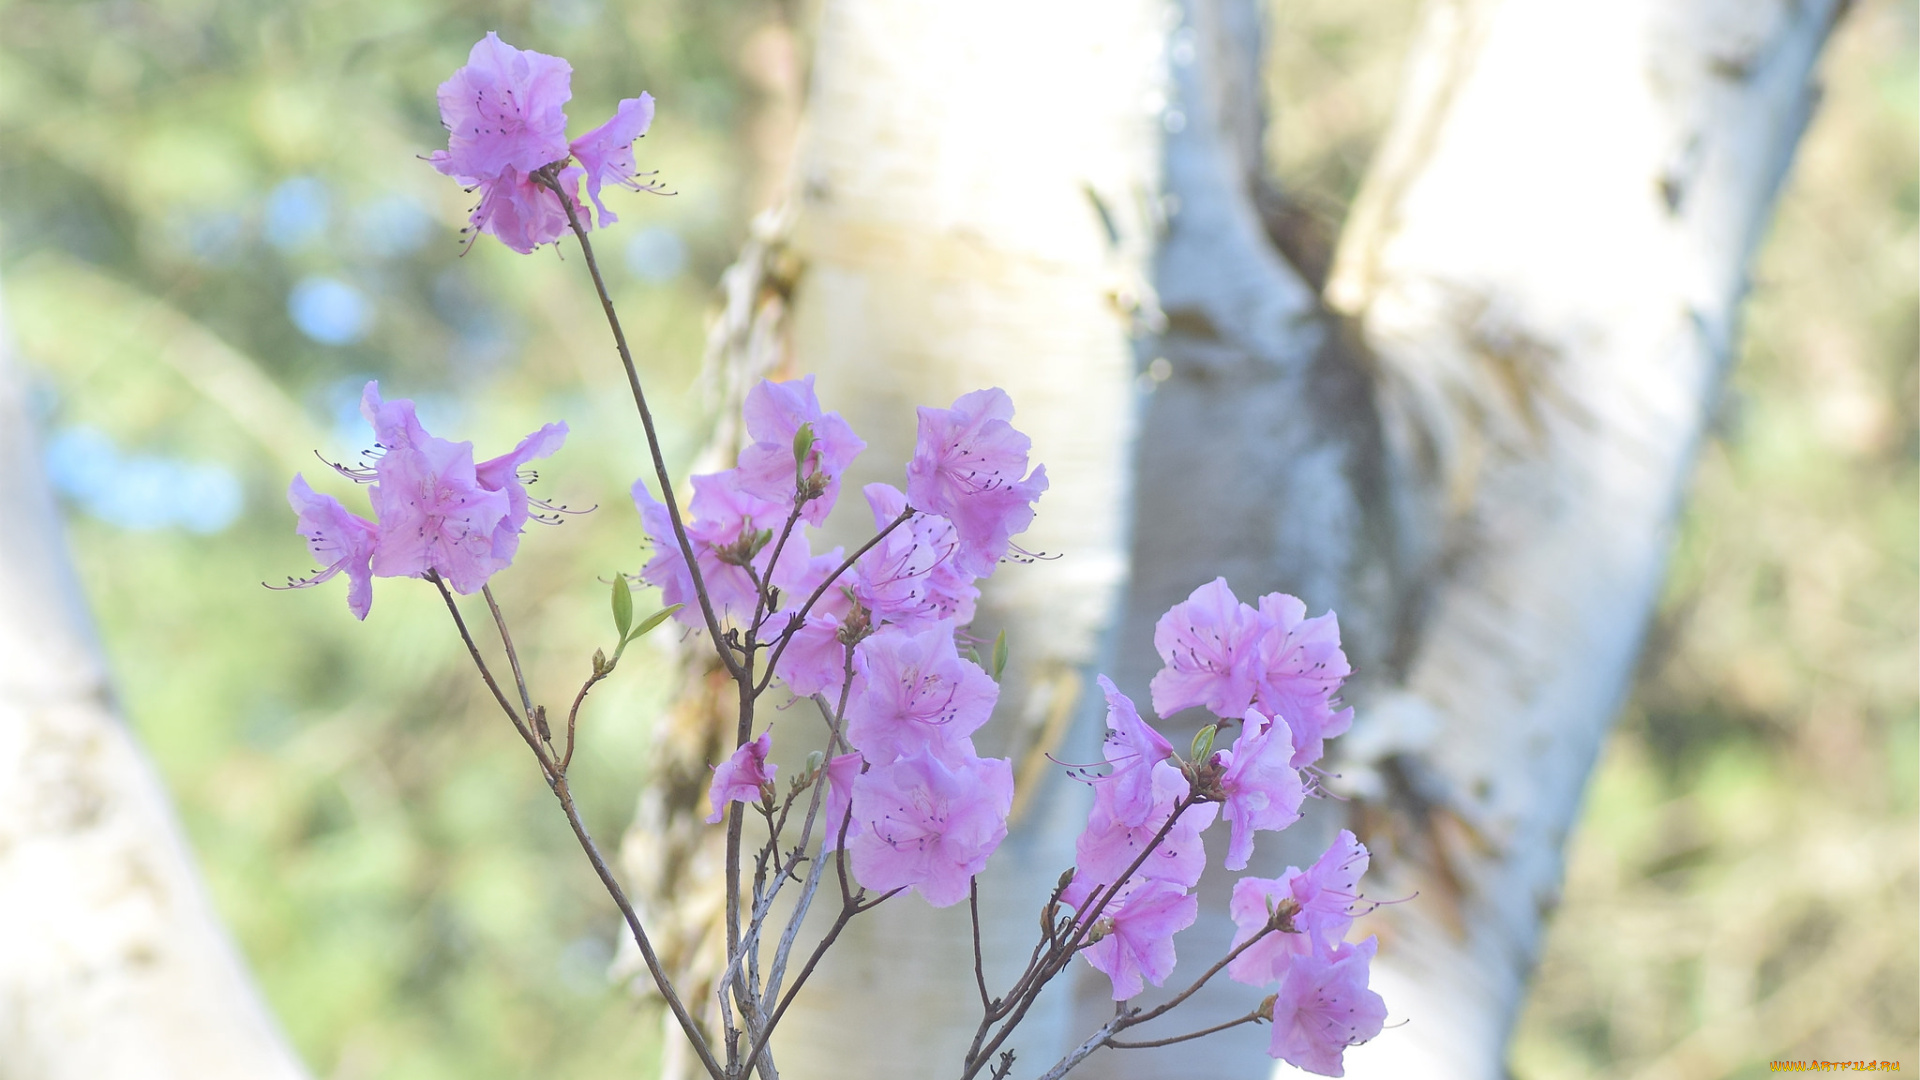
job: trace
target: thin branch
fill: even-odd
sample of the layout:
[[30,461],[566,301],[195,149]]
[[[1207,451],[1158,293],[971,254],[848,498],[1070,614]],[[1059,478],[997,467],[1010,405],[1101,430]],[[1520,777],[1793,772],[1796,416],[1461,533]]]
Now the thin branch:
[[509,633],[502,613],[488,585],[483,585],[481,590],[502,640],[504,649],[510,665],[524,710],[524,715],[531,719],[534,714],[534,709],[518,656]]
[[[793,617],[794,622],[802,621],[831,585],[855,565],[859,559],[893,531],[918,512],[910,506],[873,537],[845,559],[842,564],[824,579]],[[769,657],[766,674],[755,692],[763,692],[772,679],[775,668],[793,635],[784,633]]]
[[1147,1022],[1165,1014],[1189,998],[1243,953],[1266,936],[1281,929],[1277,923],[1271,920],[1262,929],[1231,950],[1182,992],[1152,1009],[1137,1014],[1125,1027]]
[[[753,618],[749,624],[748,647],[752,648],[757,642],[758,633],[764,620],[774,614],[770,590],[756,578],[756,607]],[[773,547],[768,563],[768,581],[801,517],[803,503],[796,501]],[[747,566],[746,570],[753,575],[752,566]]]
[[553,765],[540,744],[499,686],[477,647],[450,591],[441,576],[435,571],[429,570],[426,576],[438,588],[458,630],[484,682],[493,694],[495,699],[540,762],[551,784],[553,776]]
[[753,1060],[764,1048],[774,1029],[827,950],[854,916],[871,910],[903,891],[903,887],[890,891],[870,901],[851,899],[844,902],[842,910],[834,925],[813,951],[782,999],[748,1055],[748,1060]]
[[976,875],[970,878],[969,898],[974,964],[976,983],[984,1013],[992,1010],[992,1004],[985,980],[979,912],[978,883]]
[[[745,817],[744,804],[730,803],[726,817],[725,906],[725,923],[727,954],[730,958],[738,955],[741,945],[740,895],[742,838]],[[756,693],[752,684],[752,655],[748,653],[744,666],[737,666],[738,716],[735,748],[747,744],[753,724]],[[753,1011],[752,994],[742,973],[737,971],[733,983],[733,991],[744,1018]],[[726,1033],[730,1067],[736,1064],[737,1035],[729,1022]]]
[[648,407],[633,358],[584,226],[580,220],[572,198],[565,193],[555,176],[544,169],[533,172],[533,178],[556,193],[581,248],[620,356],[634,401],[642,422],[656,478],[661,487],[661,500],[667,508],[675,536],[698,599],[702,615],[716,650],[731,675],[742,678],[741,666],[724,646],[717,615],[710,598],[675,496],[652,413]]
[[439,590],[480,675],[536,757],[580,845],[588,857],[602,883],[624,917],[659,992],[668,1005],[712,1080],[727,1080],[727,1074],[716,1061],[666,975],[633,907],[598,849],[574,803],[568,782],[514,709],[483,659],[448,587],[437,572],[429,571],[427,576]]
[[[1038,966],[1029,966],[1002,1001],[1000,1009],[989,1008],[977,1030],[974,1041],[965,1058],[965,1068],[960,1080],[972,1080],[1018,1025],[1045,988],[1086,944],[1086,939],[1106,907],[1165,839],[1185,811],[1197,802],[1189,797],[1177,801],[1167,820],[1129,866],[1110,885],[1095,890],[1088,903],[1075,913],[1067,939],[1049,950]],[[1004,1016],[1005,1020],[991,1038],[986,1038],[995,1021]]]
[[[1256,1008],[1247,1015],[1187,1034],[1161,1039],[1132,1042],[1109,1039],[1104,1042],[1106,1046],[1118,1049],[1144,1049],[1172,1045],[1200,1038],[1262,1019],[1260,1010]],[[1054,1080],[1055,1074],[1049,1073],[1041,1080]]]
[[[797,935],[809,911],[827,862],[826,837],[823,829],[821,851],[808,875],[807,881],[782,936],[769,972],[766,994],[777,998]],[[814,695],[815,702],[829,718],[829,733],[823,762],[796,851],[803,852],[810,841],[813,828],[831,778],[827,770],[832,761],[835,745],[840,739],[840,728],[851,686],[852,648],[847,648],[846,667],[839,708],[829,713],[824,706],[824,699],[818,694]],[[825,824],[836,831],[835,850],[844,845],[846,832],[851,820],[850,803],[840,821]],[[783,882],[779,882],[771,892],[777,893]]]
[[568,713],[564,753],[559,763],[559,771],[564,774],[569,767],[574,751],[577,716],[585,699],[592,688],[612,673],[612,665],[610,662],[605,668],[595,671],[583,684],[576,696]]
[[729,1074],[714,1057],[666,974],[636,913],[588,831],[574,803],[566,778],[562,776],[555,781],[554,791],[578,841],[592,864],[603,885],[621,912],[658,990],[663,997],[712,1080],[728,1080]]

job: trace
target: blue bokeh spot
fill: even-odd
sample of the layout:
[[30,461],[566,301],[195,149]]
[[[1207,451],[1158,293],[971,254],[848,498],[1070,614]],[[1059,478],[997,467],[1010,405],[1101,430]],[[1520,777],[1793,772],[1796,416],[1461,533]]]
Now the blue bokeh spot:
[[275,187],[268,195],[264,205],[262,227],[264,237],[269,244],[282,251],[294,251],[314,244],[322,240],[327,232],[330,213],[330,198],[325,184],[314,177],[301,176],[288,179]]
[[364,337],[372,316],[372,305],[363,293],[339,279],[321,276],[304,278],[293,287],[288,300],[288,315],[300,330],[315,341],[330,345],[347,345]]

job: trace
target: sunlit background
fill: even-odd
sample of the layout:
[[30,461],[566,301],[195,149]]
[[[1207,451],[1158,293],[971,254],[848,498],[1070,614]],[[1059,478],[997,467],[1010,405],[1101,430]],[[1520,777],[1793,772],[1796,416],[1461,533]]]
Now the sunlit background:
[[[348,459],[371,440],[354,407],[366,380],[420,402],[424,422],[494,455],[548,419],[573,426],[535,493],[596,512],[531,532],[498,591],[532,649],[532,680],[565,686],[605,640],[602,579],[639,566],[638,525],[622,493],[643,465],[623,388],[581,265],[458,240],[469,197],[417,158],[444,143],[432,93],[485,31],[572,61],[576,134],[644,88],[660,105],[639,155],[678,195],[613,194],[622,223],[604,237],[612,287],[663,403],[669,440],[684,463],[706,423],[696,378],[711,287],[779,177],[805,71],[805,4],[760,0],[499,3],[0,0],[0,289],[13,342],[31,374],[47,465],[130,718],[173,789],[214,895],[282,1022],[317,1075],[339,1079],[648,1075],[658,1024],[605,982],[616,922],[516,736],[480,702],[434,595],[411,581],[378,581],[371,619],[356,624],[337,585],[283,594],[260,588],[311,566],[282,494],[292,471],[364,508],[364,498],[312,456]],[[1759,1076],[1770,1057],[1899,1058],[1920,1069],[1916,688],[1920,606],[1916,127],[1920,113],[1913,0],[1867,0],[1844,23],[1824,65],[1828,89],[1757,267],[1743,354],[1702,463],[1638,691],[1595,776],[1561,908],[1512,1059],[1518,1078]],[[1271,79],[1274,178],[1333,233],[1391,109],[1414,4],[1275,0]],[[646,720],[660,699],[658,663],[626,666],[588,710],[575,786],[597,833],[617,838],[645,775]]]

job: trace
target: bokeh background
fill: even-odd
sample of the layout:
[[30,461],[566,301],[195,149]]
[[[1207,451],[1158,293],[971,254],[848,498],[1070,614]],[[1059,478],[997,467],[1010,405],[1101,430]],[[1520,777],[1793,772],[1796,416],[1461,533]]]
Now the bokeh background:
[[[284,1025],[317,1076],[342,1079],[649,1076],[659,1024],[605,981],[617,924],[515,735],[485,708],[432,593],[383,579],[367,624],[353,622],[337,585],[282,594],[260,587],[310,567],[282,496],[290,472],[363,505],[313,454],[347,461],[371,439],[354,408],[365,381],[420,402],[424,421],[494,454],[551,418],[574,428],[535,493],[593,512],[530,534],[499,590],[540,685],[576,684],[608,635],[604,580],[640,564],[637,522],[623,494],[644,460],[583,266],[484,243],[460,254],[467,196],[417,158],[443,143],[432,92],[485,31],[572,60],[576,132],[643,88],[661,104],[640,156],[677,195],[614,195],[623,222],[603,242],[615,294],[653,380],[676,461],[687,462],[709,418],[696,379],[712,285],[782,176],[805,78],[807,4],[762,0],[267,3],[238,0],[0,0],[0,292],[13,345],[31,375],[47,465],[129,717],[172,788],[216,900]],[[1511,1059],[1516,1078],[1759,1076],[1773,1057],[1893,1058],[1920,1069],[1920,457],[1917,3],[1864,0],[1845,20],[1823,63],[1827,89],[1756,267],[1742,355],[1701,464],[1637,691],[1594,776],[1559,915]],[[1326,236],[1336,231],[1390,113],[1415,7],[1409,0],[1273,0],[1272,176]],[[644,648],[588,706],[575,785],[594,830],[612,844],[629,819],[666,666]]]

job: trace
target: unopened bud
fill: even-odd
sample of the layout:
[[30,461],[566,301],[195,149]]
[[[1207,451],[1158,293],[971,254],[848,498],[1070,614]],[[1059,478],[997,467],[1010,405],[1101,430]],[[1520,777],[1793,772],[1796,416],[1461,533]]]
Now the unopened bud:
[[603,650],[596,649],[592,659],[592,666],[593,673],[597,675],[604,674],[608,668],[607,660]]
[[806,757],[804,775],[811,776],[815,774],[823,767],[825,761],[825,753],[820,750],[813,750]]
[[1207,758],[1211,756],[1215,739],[1219,729],[1218,724],[1209,724],[1201,729],[1194,738],[1190,746],[1190,760],[1196,763],[1205,762]]
[[1277,994],[1267,996],[1263,1001],[1255,1014],[1259,1019],[1271,1022],[1273,1018],[1273,1010],[1277,1000]]
[[797,469],[803,470],[815,440],[814,434],[810,421],[801,424],[796,431],[793,441],[793,451]]

